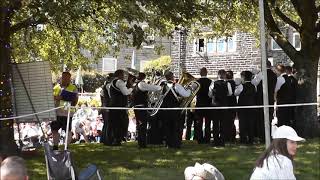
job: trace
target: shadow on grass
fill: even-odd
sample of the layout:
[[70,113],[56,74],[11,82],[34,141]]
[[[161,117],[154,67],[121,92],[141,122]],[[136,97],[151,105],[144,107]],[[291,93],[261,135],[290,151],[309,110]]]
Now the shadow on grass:
[[[201,145],[191,142],[184,142],[183,147],[177,150],[156,146],[150,146],[146,149],[138,149],[136,142],[129,142],[120,147],[108,147],[101,144],[79,144],[70,146],[75,163],[78,169],[84,169],[88,163],[94,163],[101,169],[106,179],[139,179],[143,180],[152,179],[183,179],[183,172],[186,167],[193,165],[197,162],[202,163],[207,162],[216,166],[224,175],[228,179],[248,179],[254,167],[255,161],[264,149],[264,145],[252,146],[229,145],[223,148],[214,148],[207,145]],[[308,141],[300,146],[299,153],[295,159],[295,172],[298,179],[320,179],[320,170],[319,139],[314,139]],[[30,170],[31,179],[46,179],[46,173],[44,157],[42,151],[38,156],[27,159],[27,163]]]

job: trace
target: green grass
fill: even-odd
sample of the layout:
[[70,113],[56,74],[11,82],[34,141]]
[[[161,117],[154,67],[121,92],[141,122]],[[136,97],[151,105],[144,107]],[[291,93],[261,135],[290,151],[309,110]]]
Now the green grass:
[[[125,143],[122,147],[109,147],[99,144],[85,144],[71,145],[69,149],[71,150],[77,168],[82,169],[89,163],[95,163],[102,171],[105,179],[124,179],[155,180],[162,179],[171,180],[184,179],[183,172],[186,167],[193,165],[197,162],[201,163],[208,162],[217,167],[224,175],[227,180],[240,180],[250,178],[255,161],[264,149],[264,145],[254,146],[250,146],[228,145],[223,148],[214,148],[207,145],[199,145],[193,142],[184,142],[182,148],[178,150],[168,149],[157,146],[150,146],[146,149],[140,150],[135,142]],[[298,154],[295,159],[295,172],[297,179],[310,180],[314,179],[316,180],[320,179],[320,138],[308,140],[309,141],[299,144]],[[46,172],[44,156],[41,150],[39,155],[35,157],[30,157],[26,158],[31,179],[46,179]]]

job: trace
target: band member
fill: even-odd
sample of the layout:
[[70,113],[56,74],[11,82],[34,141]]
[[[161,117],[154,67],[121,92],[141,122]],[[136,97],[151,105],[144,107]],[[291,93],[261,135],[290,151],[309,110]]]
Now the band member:
[[[109,122],[109,110],[105,109],[102,109],[101,112],[104,123],[103,127],[102,134],[101,142],[105,144],[106,145],[111,145],[112,137],[112,128]],[[111,106],[111,102],[110,89],[111,83],[113,79],[114,74],[112,73],[111,72],[108,76],[107,80],[105,81],[103,86],[102,87],[101,93],[100,95],[101,99],[102,107],[109,107]]]
[[[268,104],[273,106],[274,102],[274,91],[277,80],[277,76],[273,71],[271,68],[271,62],[267,60],[267,73],[268,93]],[[254,86],[256,86],[257,91],[256,96],[256,104],[259,105],[263,105],[263,90],[262,81],[263,77],[262,72],[257,73],[251,82]],[[264,117],[264,113],[263,108],[256,109],[257,113],[257,125],[256,127],[257,131],[257,135],[261,142],[265,142],[265,134]],[[269,108],[269,115],[270,133],[271,131],[271,123],[273,116],[273,108]]]
[[[285,67],[282,65],[277,65],[276,68],[277,75],[278,75],[275,89],[274,98],[277,105],[286,104],[290,103],[290,84],[288,78],[285,73]],[[292,126],[290,122],[290,116],[287,115],[290,114],[290,108],[288,107],[278,107],[276,111],[276,115],[278,119],[278,126],[286,125],[288,126]]]
[[[240,135],[240,143],[249,144],[253,144],[254,136],[254,122],[255,118],[254,113],[255,113],[255,109],[244,108],[238,110],[239,125]],[[237,86],[234,94],[239,97],[238,102],[238,106],[250,106],[255,105],[255,97],[256,91],[255,86],[251,83],[252,77],[252,73],[249,71],[244,71],[242,72],[241,73],[241,77],[243,81],[243,83]]]
[[[167,147],[172,148],[180,148],[181,144],[182,133],[181,128],[181,111],[179,110],[163,110],[158,113],[161,113],[161,117],[164,118],[166,141],[166,143]],[[168,82],[164,82],[163,92],[162,92],[164,96],[163,102],[161,106],[161,108],[170,108],[179,107],[180,103],[179,102],[179,97],[188,97],[192,94],[190,89],[186,90],[183,86],[177,83],[174,83],[174,76],[172,72],[168,71],[165,73],[165,77],[167,81]]]
[[[135,107],[142,108],[146,108],[148,105],[148,92],[151,91],[159,91],[161,90],[161,86],[148,84],[144,81],[146,77],[146,73],[139,73],[138,77],[137,78],[137,82],[134,89],[133,94],[133,102]],[[149,113],[145,110],[134,110],[135,115],[137,124],[138,140],[138,144],[140,148],[146,148],[147,141],[146,137],[147,133],[147,124],[149,117]]]
[[[53,89],[53,93],[56,107],[63,106],[67,103],[68,103],[73,106],[77,105],[78,99],[78,93],[77,88],[75,85],[71,84],[71,74],[68,72],[63,72],[62,74],[61,83],[56,85]],[[67,123],[67,119],[68,111],[67,111],[62,108],[56,111],[57,115],[57,120],[50,123],[53,139],[53,150],[58,150],[58,146],[60,137],[59,131],[60,127],[61,129],[66,131]],[[71,141],[72,135],[71,137],[72,117],[74,113],[75,113],[73,109],[70,112],[69,130],[68,139],[68,143],[72,142]]]
[[[232,89],[230,83],[226,82],[226,71],[224,70],[219,70],[218,73],[218,80],[211,83],[208,94],[210,98],[211,96],[212,98],[212,106],[219,107],[228,106],[227,97],[228,96],[232,95]],[[226,110],[214,110],[212,111],[213,131],[213,136],[214,140],[213,142],[213,146],[224,146],[225,140],[226,124],[225,126],[226,120]]]
[[[291,66],[287,66],[285,67],[286,71],[286,75],[287,74],[290,87],[290,102],[288,103],[295,104],[296,102],[296,93],[298,85],[298,82],[296,78],[294,77],[293,72],[293,68]],[[290,112],[288,115],[289,117],[290,115],[291,124],[294,129],[296,129],[295,108],[296,109],[295,107],[288,107]]]
[[[234,122],[236,115],[236,110],[234,109],[227,109],[226,112],[226,118],[225,137],[225,141],[230,142],[235,142],[236,130],[236,128]],[[237,105],[237,100],[235,95],[234,95],[236,84],[233,78],[233,71],[227,71],[226,74],[226,81],[231,85],[232,93],[232,94],[227,97],[227,106],[231,107]]]
[[[127,107],[128,101],[128,97],[127,97],[133,90],[133,88],[128,88],[127,86],[131,87],[132,83],[133,82],[125,82],[124,79],[124,71],[122,70],[117,70],[114,74],[115,79],[111,82],[110,91],[111,98],[111,102],[110,106],[113,107]],[[127,111],[125,110],[110,110],[110,119],[109,124],[111,125],[113,133],[112,141],[112,145],[118,146],[121,145],[121,142],[127,132],[128,124],[129,121]]]
[[[196,117],[196,123],[194,123],[195,134],[195,138],[198,142],[199,143],[210,143],[211,133],[211,126],[210,111],[206,110],[197,110],[195,111]],[[196,81],[200,84],[200,88],[197,94],[196,99],[196,107],[210,107],[211,103],[211,99],[208,95],[209,88],[212,82],[208,77],[207,79],[207,69],[204,67],[200,69],[200,72],[201,78]],[[202,128],[203,126],[203,121],[205,124],[205,131],[204,134]]]
[[[194,129],[197,125],[197,121],[195,117],[195,113],[194,109],[189,109],[191,110],[186,110],[185,119],[186,117],[186,130],[185,139],[187,140],[191,140],[192,132],[192,124],[194,124]],[[196,102],[192,101],[189,106],[189,107],[193,107],[193,108],[195,107],[195,103]],[[197,133],[195,133],[194,132],[193,139],[197,139]],[[194,131],[195,132],[195,128]]]

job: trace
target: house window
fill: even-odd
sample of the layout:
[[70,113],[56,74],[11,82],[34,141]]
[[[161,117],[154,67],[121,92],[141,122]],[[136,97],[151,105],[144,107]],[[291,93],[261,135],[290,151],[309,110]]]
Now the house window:
[[281,50],[281,47],[276,43],[274,39],[271,39],[271,49],[274,50]]
[[155,39],[154,32],[150,29],[148,25],[143,25],[141,26],[144,31],[144,32],[146,35],[144,42],[142,43],[142,47],[148,49],[153,49],[155,46]]
[[293,33],[293,46],[298,50],[302,49],[301,48],[300,34],[296,32],[297,33]]
[[195,52],[200,52],[201,53],[205,51],[205,39],[204,38],[200,38],[196,40],[195,43]]
[[227,50],[226,46],[227,48],[226,39],[224,38],[220,38],[218,39],[217,40],[217,52],[219,53],[228,51]]
[[210,54],[218,53],[235,52],[236,50],[236,37],[234,34],[234,36],[226,38],[224,37],[216,39],[218,38],[216,38],[208,39],[206,44],[207,46],[207,53]]
[[235,37],[237,36],[231,36],[233,37],[228,37],[227,40],[227,52],[235,52],[236,50],[236,42]]
[[103,58],[102,61],[102,72],[112,72],[116,71],[117,67],[117,59],[113,58]]
[[211,54],[216,52],[216,48],[217,42],[216,44],[216,39],[215,38],[213,39],[208,39],[207,42],[207,53]]

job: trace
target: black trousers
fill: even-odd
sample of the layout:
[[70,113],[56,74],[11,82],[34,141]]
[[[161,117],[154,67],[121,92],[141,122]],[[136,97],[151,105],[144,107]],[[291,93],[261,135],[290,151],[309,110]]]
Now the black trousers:
[[181,111],[169,110],[171,111],[161,111],[162,117],[165,117],[164,122],[165,128],[164,126],[165,132],[166,145],[170,148],[179,148],[181,145],[181,135],[182,131],[181,124]]
[[191,138],[192,123],[193,125],[194,123],[194,129],[196,125],[195,115],[194,117],[194,112],[188,111],[187,110],[186,119],[186,140],[190,140]]
[[255,115],[254,117],[255,110],[253,109],[242,109],[238,110],[239,125],[240,135],[240,142],[243,143],[248,144],[252,144],[254,139],[254,131],[255,125],[254,127]]
[[214,144],[216,145],[220,144],[218,145],[224,144],[225,140],[226,128],[225,122],[226,124],[226,110],[213,110],[212,113],[213,128],[213,132]]
[[149,117],[149,126],[150,128],[148,129],[147,136],[148,140],[148,144],[152,144],[159,145],[163,144],[164,136],[165,136],[164,125],[164,121],[165,117],[161,118],[162,115],[159,111],[157,114],[151,117]]
[[127,111],[125,110],[110,110],[110,119],[109,123],[111,126],[113,134],[113,143],[120,143],[127,134],[129,121]]
[[137,124],[138,142],[139,147],[146,147],[147,141],[147,121],[148,123],[149,116],[148,112],[144,110],[134,110],[135,115]]
[[286,125],[288,126],[292,126],[291,119],[291,113],[292,115],[291,108],[289,107],[278,107],[278,109],[276,113],[278,120],[278,126]]
[[234,109],[228,109],[226,110],[225,111],[225,126],[223,128],[225,137],[225,141],[228,142],[235,142],[236,130],[236,126],[235,128],[234,122],[236,115],[236,110]]
[[104,123],[103,127],[102,132],[101,142],[106,145],[111,145],[113,141],[113,139],[112,124],[108,121],[110,121],[110,114],[109,110],[107,110],[103,109],[101,113],[102,113],[102,116]]
[[[206,110],[196,110],[195,115],[196,115],[195,132],[195,138],[198,142],[199,143],[210,143],[211,135],[211,117],[212,115],[210,111]],[[203,131],[203,123],[205,123],[205,128],[203,133]]]

